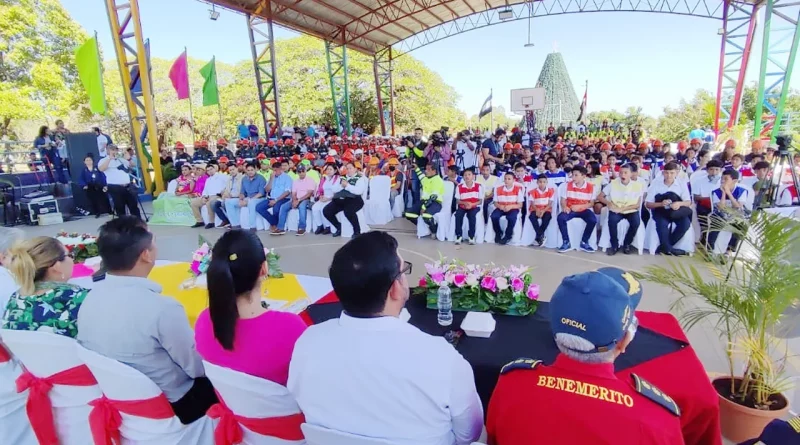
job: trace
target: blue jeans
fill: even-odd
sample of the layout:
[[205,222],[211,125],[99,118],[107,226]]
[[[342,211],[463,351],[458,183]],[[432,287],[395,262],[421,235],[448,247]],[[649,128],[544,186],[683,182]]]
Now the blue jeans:
[[597,217],[590,207],[580,212],[558,213],[557,221],[562,237],[563,242],[569,242],[569,236],[567,224],[572,218],[578,218],[584,221],[586,225],[582,238],[582,243],[588,243],[590,239],[592,232],[595,228],[597,221]]
[[[226,211],[230,221],[233,226],[240,226],[240,215],[239,198],[230,198],[225,200]],[[249,224],[251,229],[256,229],[256,215],[257,217],[256,209],[257,205],[261,203],[264,199],[262,198],[250,198],[247,203]]]
[[[305,230],[306,228],[307,210],[309,201],[307,199],[302,201],[298,205],[297,209],[299,212],[299,219],[298,230]],[[280,209],[278,223],[277,225],[279,230],[285,230],[289,212],[292,210],[291,201],[286,204],[281,206]]]
[[[225,212],[224,203],[225,200],[221,199],[214,202],[212,206],[214,212],[217,217],[224,223],[230,223],[229,219]],[[238,214],[237,216],[237,222],[238,220]]]
[[[270,226],[278,226],[279,222],[281,207],[290,203],[290,199],[288,197],[275,202],[274,205],[270,206],[271,199],[266,199],[258,204],[255,209],[257,213],[267,220]],[[268,211],[272,207],[274,212],[270,213]],[[284,229],[278,227],[282,230]]]

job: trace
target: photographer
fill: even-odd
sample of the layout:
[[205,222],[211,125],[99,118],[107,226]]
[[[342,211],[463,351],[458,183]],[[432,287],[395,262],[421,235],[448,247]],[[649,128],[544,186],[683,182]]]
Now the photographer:
[[503,164],[503,160],[498,156],[501,156],[501,148],[500,141],[505,137],[505,131],[501,129],[497,129],[493,135],[485,140],[482,145],[483,158],[485,163],[492,161],[499,165]]
[[455,154],[455,164],[460,173],[467,169],[475,168],[477,164],[477,145],[470,139],[471,135],[470,130],[465,130],[462,132],[458,133],[454,142]]
[[125,215],[127,207],[129,213],[134,216],[141,218],[140,212],[137,205],[137,191],[135,187],[131,182],[129,171],[130,165],[130,155],[126,153],[121,155],[118,148],[115,144],[108,144],[106,148],[108,156],[101,159],[98,165],[98,169],[105,174],[107,182],[108,193],[111,195],[114,205],[115,214],[119,217]]
[[441,132],[437,131],[431,135],[431,139],[427,147],[424,152],[429,164],[433,166],[438,175],[443,177],[445,174],[445,168],[452,155],[447,139]]

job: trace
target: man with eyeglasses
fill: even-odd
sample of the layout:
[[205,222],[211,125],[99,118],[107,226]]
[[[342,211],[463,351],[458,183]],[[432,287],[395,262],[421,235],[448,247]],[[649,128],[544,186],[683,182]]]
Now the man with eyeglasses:
[[354,238],[336,252],[329,270],[331,282],[344,310],[340,317],[308,328],[296,343],[289,370],[288,388],[304,414],[306,423],[320,429],[384,440],[395,444],[422,445],[446,444],[467,445],[480,437],[483,424],[483,409],[475,387],[473,372],[468,362],[442,338],[429,335],[398,318],[409,297],[408,275],[413,268],[399,255],[397,241],[385,232],[373,231]]

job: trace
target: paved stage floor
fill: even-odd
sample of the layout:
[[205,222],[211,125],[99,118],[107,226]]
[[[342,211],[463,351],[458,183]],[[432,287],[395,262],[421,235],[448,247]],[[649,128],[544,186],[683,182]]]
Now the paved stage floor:
[[[424,263],[437,260],[440,255],[457,258],[470,263],[520,264],[532,267],[534,280],[541,286],[541,298],[547,301],[564,276],[607,266],[614,266],[630,270],[639,270],[652,265],[664,265],[677,259],[659,256],[618,254],[612,258],[601,252],[590,254],[575,252],[560,254],[553,250],[529,247],[500,246],[491,244],[456,246],[452,243],[435,241],[429,238],[417,239],[413,226],[409,221],[397,219],[380,229],[389,231],[398,239],[402,257],[414,264],[409,283],[416,283],[424,272]],[[282,236],[270,236],[265,230],[257,232],[266,247],[275,248],[281,256],[281,264],[284,272],[325,277],[334,253],[347,239],[307,234],[301,237],[290,232]],[[185,227],[151,226],[151,230],[156,234],[160,260],[188,261],[197,243],[197,236],[201,234],[212,243],[224,233],[223,229],[192,229]],[[706,322],[688,331],[688,337],[708,372],[724,373],[727,367],[722,346],[710,323]],[[677,295],[660,286],[644,282],[644,294],[638,310],[668,312]],[[90,217],[54,226],[22,228],[30,235],[52,235],[61,230],[83,233],[96,233],[98,226],[108,219]],[[790,362],[790,376],[800,376],[800,339],[789,340],[789,348],[795,355]],[[796,390],[788,396],[795,399],[795,407],[800,403],[800,390]],[[687,258],[677,261],[696,261]],[[151,210],[148,202],[145,209]]]

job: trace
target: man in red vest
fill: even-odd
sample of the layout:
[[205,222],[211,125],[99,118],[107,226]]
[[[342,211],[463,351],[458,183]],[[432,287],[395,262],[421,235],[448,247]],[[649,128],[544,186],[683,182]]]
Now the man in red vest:
[[476,217],[480,210],[480,204],[483,192],[481,184],[475,182],[475,174],[473,168],[467,168],[463,173],[463,181],[457,185],[455,195],[458,207],[455,213],[455,233],[456,237],[455,244],[458,245],[462,242],[464,216],[466,215],[468,220],[468,241],[470,245],[475,245]]
[[529,218],[535,231],[535,244],[541,247],[545,241],[545,233],[552,219],[552,215],[553,197],[555,193],[555,189],[548,186],[548,179],[546,175],[539,175],[536,181],[538,186],[529,192]]
[[593,253],[595,249],[590,246],[589,241],[597,223],[597,217],[593,211],[594,197],[593,183],[586,181],[586,169],[581,166],[575,166],[572,171],[572,180],[561,186],[566,189],[561,202],[561,212],[556,219],[562,236],[563,242],[557,251],[561,253],[571,250],[567,224],[571,219],[576,218],[582,219],[585,224],[584,232],[579,247],[583,252]]
[[[524,200],[524,187],[515,181],[515,175],[511,172],[506,172],[504,176],[504,184],[496,188],[494,192],[494,201],[496,209],[492,212],[491,217],[493,227],[495,234],[495,243],[503,245],[508,244],[512,238],[517,219]],[[507,226],[504,234],[500,229],[500,218],[505,217],[507,221]]]

